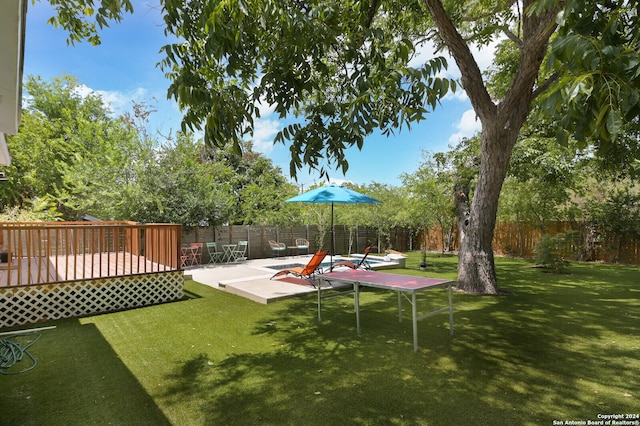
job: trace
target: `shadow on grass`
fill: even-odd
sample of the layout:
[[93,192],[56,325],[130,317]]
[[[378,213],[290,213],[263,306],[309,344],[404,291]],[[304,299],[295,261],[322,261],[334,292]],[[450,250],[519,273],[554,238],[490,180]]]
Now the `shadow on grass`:
[[441,277],[446,277],[454,279],[457,274],[457,256],[455,255],[443,253],[435,253],[429,252],[426,259],[427,265],[425,272],[420,270],[421,257],[419,253],[411,252],[406,261],[406,269],[393,269],[388,271],[396,273],[403,273],[409,275]]
[[0,376],[0,404],[2,410],[0,425],[96,425],[100,424],[145,425],[166,425],[170,424],[155,403],[93,324],[81,325],[77,319],[55,321],[56,329],[41,331],[42,338],[30,348],[38,363],[34,369],[26,373],[10,376]]
[[[414,353],[408,307],[401,325],[397,320],[397,300],[394,293],[368,290],[361,295],[362,335],[357,336],[352,296],[327,300],[323,306],[323,323],[318,323],[315,295],[263,305],[189,281],[186,286],[194,296],[182,301],[76,320],[59,320],[32,349],[40,364],[24,375],[0,377],[1,424],[56,424],[294,425],[441,425],[456,424],[527,425],[552,424],[552,420],[595,420],[598,413],[635,413],[640,405],[640,343],[637,330],[640,319],[638,268],[601,265],[571,264],[570,275],[545,274],[521,261],[498,259],[499,284],[516,292],[515,296],[493,298],[454,294],[455,335],[450,338],[447,314],[427,318],[419,324],[420,351]],[[446,305],[446,291],[430,290],[419,294],[420,312]],[[449,278],[455,269],[455,259],[442,257],[442,275]]]
[[187,289],[185,289],[183,293],[183,297],[182,297],[181,301],[186,301],[200,298],[201,296],[198,294]]
[[[362,336],[357,336],[351,297],[332,299],[323,306],[323,323],[317,323],[314,296],[279,304],[255,324],[252,332],[256,339],[267,336],[274,342],[272,350],[233,353],[214,363],[203,353],[176,366],[163,397],[174,401],[199,397],[201,414],[207,424],[320,424],[324,425],[419,424],[459,424],[526,425],[551,424],[554,419],[582,420],[597,419],[598,413],[632,413],[638,410],[640,388],[635,378],[640,377],[639,348],[637,326],[640,321],[637,290],[630,285],[638,269],[609,269],[597,274],[591,267],[575,266],[570,276],[549,276],[515,261],[500,261],[499,276],[518,296],[491,298],[454,294],[456,334],[450,339],[446,314],[426,319],[419,324],[420,352],[412,352],[411,322],[406,312],[402,325],[397,322],[395,293],[368,291],[361,296]],[[428,291],[419,296],[420,307],[446,305],[446,292]]]

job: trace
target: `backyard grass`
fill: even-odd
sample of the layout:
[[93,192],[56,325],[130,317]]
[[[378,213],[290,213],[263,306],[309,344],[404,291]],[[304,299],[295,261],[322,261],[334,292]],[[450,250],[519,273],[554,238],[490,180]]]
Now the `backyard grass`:
[[[263,305],[190,281],[186,283],[188,297],[179,302],[92,317],[49,322],[57,328],[40,332],[43,337],[30,348],[39,363],[31,372],[0,377],[0,424],[5,425],[514,425],[551,425],[555,422],[599,420],[598,414],[640,414],[640,267],[574,263],[564,275],[547,274],[523,260],[496,259],[500,285],[516,293],[512,296],[491,297],[454,294],[455,336],[449,337],[448,314],[427,318],[419,324],[420,351],[414,353],[409,309],[402,324],[397,321],[395,294],[366,289],[361,298],[362,334],[357,336],[351,297],[329,299],[323,305],[323,322],[318,324],[315,295],[310,295]],[[419,254],[412,253],[406,269],[393,272],[455,279],[457,258],[430,254],[428,272],[418,271]],[[421,292],[418,303],[424,307],[447,304],[445,290]]]

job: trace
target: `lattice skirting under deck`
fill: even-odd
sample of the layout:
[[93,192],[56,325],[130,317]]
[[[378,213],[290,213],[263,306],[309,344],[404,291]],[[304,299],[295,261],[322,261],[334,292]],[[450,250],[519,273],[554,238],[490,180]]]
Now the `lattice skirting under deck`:
[[0,328],[35,323],[43,321],[82,316],[123,310],[179,300],[184,296],[184,276],[182,270],[159,273],[127,276],[18,287],[0,288]]

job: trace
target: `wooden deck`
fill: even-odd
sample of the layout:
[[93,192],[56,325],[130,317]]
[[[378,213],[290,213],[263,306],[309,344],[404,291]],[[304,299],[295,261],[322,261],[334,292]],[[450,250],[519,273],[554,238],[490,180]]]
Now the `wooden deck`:
[[144,256],[139,256],[124,252],[111,252],[69,256],[54,256],[46,257],[13,259],[11,265],[4,264],[0,271],[0,287],[53,283],[57,282],[111,277],[147,273],[172,271],[176,268],[146,260]]

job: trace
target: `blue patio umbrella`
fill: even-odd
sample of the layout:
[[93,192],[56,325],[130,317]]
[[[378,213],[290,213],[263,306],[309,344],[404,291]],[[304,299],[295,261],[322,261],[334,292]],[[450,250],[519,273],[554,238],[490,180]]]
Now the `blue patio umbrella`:
[[299,202],[314,203],[331,204],[331,265],[333,265],[333,257],[335,249],[334,233],[334,204],[376,204],[381,203],[381,201],[337,184],[330,184],[316,188],[299,195],[286,200],[286,202]]

